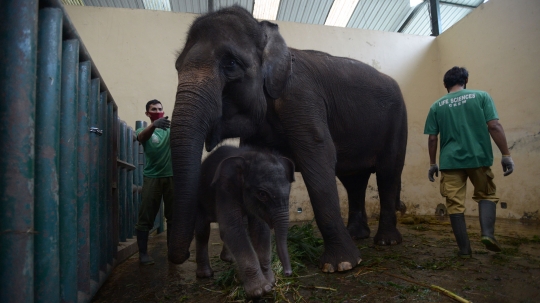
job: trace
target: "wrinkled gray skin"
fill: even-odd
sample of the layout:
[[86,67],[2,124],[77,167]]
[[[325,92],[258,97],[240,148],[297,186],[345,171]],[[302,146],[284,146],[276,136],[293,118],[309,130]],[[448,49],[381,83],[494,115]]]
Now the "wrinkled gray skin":
[[[171,144],[175,186],[174,221],[172,231],[172,244],[169,248],[169,259],[175,263],[183,263],[189,256],[189,246],[192,239],[196,206],[196,186],[200,172],[199,162],[204,144],[209,151],[225,138],[240,137],[242,144],[270,147],[291,158],[302,175],[308,191],[318,227],[324,239],[324,249],[319,265],[324,272],[349,270],[360,262],[360,253],[353,240],[370,237],[365,208],[365,197],[368,180],[372,173],[376,174],[380,203],[380,221],[374,240],[377,245],[399,244],[403,239],[396,227],[396,211],[400,205],[399,194],[407,140],[407,121],[405,105],[398,84],[390,77],[361,62],[316,51],[289,48],[279,33],[278,26],[266,21],[259,22],[241,7],[231,7],[199,17],[191,26],[185,45],[176,62],[178,81],[176,99],[171,128]],[[349,220],[346,228],[340,215],[336,176],[341,180],[348,193],[349,207]]]
[[[294,181],[294,165],[292,161],[280,156],[246,147],[239,148],[228,146],[222,146],[209,155],[202,164],[195,233],[196,247],[197,277],[201,278],[214,276],[210,264],[208,254],[208,244],[211,222],[219,222],[220,235],[230,255],[223,251],[221,257],[227,261],[236,261],[247,296],[251,298],[257,298],[271,291],[275,281],[274,274],[271,268],[271,228],[275,230],[276,250],[283,267],[284,275],[289,276],[292,272],[287,249],[287,235],[289,220],[289,205],[290,183]],[[247,220],[247,231],[244,225],[244,220]]]

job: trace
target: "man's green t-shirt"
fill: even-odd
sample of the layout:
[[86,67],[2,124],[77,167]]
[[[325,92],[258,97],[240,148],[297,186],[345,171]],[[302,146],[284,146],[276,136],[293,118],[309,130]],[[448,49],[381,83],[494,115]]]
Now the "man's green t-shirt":
[[[156,178],[169,177],[173,176],[171,156],[170,145],[170,129],[165,130],[158,128],[156,128],[150,139],[142,143],[146,160],[144,167],[143,176],[151,178]],[[136,130],[137,137],[144,129],[143,127]]]
[[492,99],[488,93],[483,91],[465,89],[456,92],[450,93],[439,99],[431,107],[425,125],[424,134],[436,135],[440,134],[440,169],[458,169],[491,166],[493,162],[493,155],[490,135],[486,123],[491,120],[499,118]]

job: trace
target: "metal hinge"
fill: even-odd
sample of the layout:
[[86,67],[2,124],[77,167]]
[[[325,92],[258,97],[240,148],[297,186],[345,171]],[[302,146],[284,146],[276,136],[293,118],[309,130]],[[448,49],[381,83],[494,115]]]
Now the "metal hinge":
[[90,130],[89,130],[92,134],[92,132],[98,134],[96,135],[102,136],[103,132],[103,130],[101,130],[96,127],[90,127]]

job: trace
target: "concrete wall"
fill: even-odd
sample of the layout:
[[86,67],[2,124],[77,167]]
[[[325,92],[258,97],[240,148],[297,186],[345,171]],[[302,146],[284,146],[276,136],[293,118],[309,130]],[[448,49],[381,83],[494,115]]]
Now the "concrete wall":
[[[501,200],[508,203],[508,209],[498,209],[498,216],[513,218],[521,218],[525,213],[538,212],[540,191],[540,103],[537,98],[540,94],[540,16],[540,1],[520,0],[511,1],[499,0],[491,0],[481,6],[445,32],[436,39],[440,57],[440,72],[441,76],[454,65],[465,66],[470,71],[468,88],[486,90],[494,100],[501,123],[505,130],[509,147],[516,166],[515,173],[504,178],[500,163],[501,155],[497,147],[493,143],[495,181]],[[467,214],[477,214],[476,204],[469,198],[467,204]],[[468,186],[468,197],[472,196],[472,186]]]
[[[282,22],[278,22],[281,33],[289,46],[300,49],[317,49],[334,55],[349,57],[360,60],[395,78],[400,85],[408,107],[409,125],[409,137],[406,162],[403,175],[402,198],[411,213],[432,214],[437,204],[445,202],[440,196],[437,183],[427,181],[427,170],[429,163],[427,148],[427,136],[423,135],[424,122],[429,106],[444,93],[441,76],[452,65],[465,65],[470,69],[471,75],[470,87],[487,90],[493,94],[504,126],[513,142],[523,137],[529,145],[537,143],[534,135],[538,133],[538,122],[534,121],[535,113],[530,107],[536,108],[526,87],[532,87],[534,81],[529,79],[538,79],[538,69],[528,77],[501,78],[490,72],[475,71],[474,67],[497,65],[488,54],[467,58],[469,52],[478,54],[477,50],[466,50],[458,47],[460,32],[465,32],[468,38],[485,49],[493,49],[488,43],[505,40],[495,37],[493,26],[486,26],[489,30],[480,30],[475,22],[496,17],[501,27],[505,28],[504,35],[516,39],[526,40],[528,51],[520,53],[522,65],[531,60],[534,47],[529,42],[534,40],[523,31],[521,21],[514,24],[504,14],[507,8],[501,5],[502,0],[491,0],[438,38],[406,35],[394,33]],[[172,112],[176,87],[175,55],[183,46],[188,27],[198,15],[153,11],[107,8],[66,6],[68,12],[118,105],[121,118],[133,126],[135,120],[144,120],[144,105],[146,101],[155,98],[161,100],[168,115]],[[510,204],[503,216],[520,217],[524,210],[534,210],[534,170],[528,171],[522,164],[516,147],[512,151],[518,166],[516,174],[504,180],[515,183],[504,183],[498,178],[501,197]],[[301,176],[297,174],[291,195],[291,220],[304,220],[312,218],[313,214]],[[368,215],[378,216],[379,205],[376,185],[372,176],[367,195]],[[510,110],[517,115],[524,111],[530,119],[526,127],[516,119],[513,124],[508,124],[506,116]],[[513,84],[522,80],[523,89],[501,90],[501,97],[489,88],[502,88],[509,80]],[[347,196],[340,184],[339,189],[343,217],[347,216]],[[508,94],[512,94],[516,104],[506,106],[496,102]],[[526,0],[521,0],[512,7],[523,5],[525,11],[534,12]],[[500,55],[517,46],[508,45],[503,51],[498,44]],[[484,82],[476,82],[475,74],[483,77]],[[513,132],[522,133],[522,137],[514,137]],[[528,189],[524,190],[518,184],[526,184]],[[529,106],[521,105],[525,97]],[[536,22],[531,13],[530,23]],[[470,25],[461,29],[462,23]],[[295,212],[301,206],[302,213]],[[496,162],[501,159],[497,153]],[[495,172],[501,171],[497,165]],[[508,59],[507,67],[512,65]]]

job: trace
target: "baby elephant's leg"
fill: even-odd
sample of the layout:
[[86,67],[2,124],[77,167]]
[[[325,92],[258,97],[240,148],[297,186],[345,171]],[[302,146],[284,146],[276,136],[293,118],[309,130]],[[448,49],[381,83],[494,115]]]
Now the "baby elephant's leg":
[[272,290],[273,285],[267,280],[262,271],[259,262],[257,254],[252,246],[247,232],[243,224],[241,214],[234,214],[234,211],[220,211],[218,208],[217,213],[220,230],[222,230],[223,240],[234,258],[238,267],[238,271],[248,298],[259,298]]
[[214,272],[211,267],[208,254],[208,244],[210,232],[210,223],[203,219],[198,217],[195,230],[196,246],[196,261],[197,265],[196,276],[199,278],[203,278],[212,277]]
[[274,273],[271,267],[271,234],[269,226],[264,222],[254,216],[248,216],[249,224],[249,231],[252,244],[256,253],[258,257],[260,266],[262,271],[268,282],[274,285],[275,283],[275,278]]

